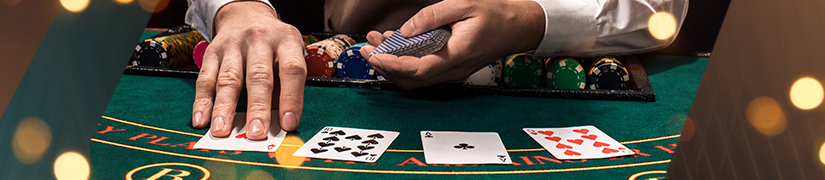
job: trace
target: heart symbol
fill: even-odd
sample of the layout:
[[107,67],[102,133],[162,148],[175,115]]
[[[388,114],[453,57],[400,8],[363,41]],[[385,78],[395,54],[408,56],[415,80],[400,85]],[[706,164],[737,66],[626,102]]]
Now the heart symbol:
[[316,154],[319,153],[329,151],[326,149],[322,149],[312,148],[311,151]]
[[526,130],[531,134],[533,135],[537,135],[538,133],[535,132],[535,130],[530,129]]
[[267,149],[270,150],[274,148],[276,146],[273,144],[271,144],[267,146]]
[[587,139],[594,140],[598,137],[595,135],[582,135],[581,137]]
[[546,137],[544,138],[552,141],[558,142],[562,139],[559,137]]
[[339,152],[350,150],[352,149],[348,147],[335,147],[334,149]]
[[568,145],[565,145],[560,143],[556,145],[556,148],[561,149],[572,149],[572,147]]
[[363,151],[364,150],[372,149],[376,146],[368,146],[360,145],[357,147]]
[[538,133],[543,134],[549,136],[551,136],[555,133],[552,131],[538,131]]
[[597,141],[592,145],[595,147],[610,146],[610,144]]
[[566,140],[571,143],[578,144],[576,145],[580,145],[584,142],[583,141],[582,139],[577,139],[573,140],[571,139]]
[[576,129],[578,130],[573,130],[573,132],[584,134],[586,134],[590,131],[587,129]]
[[619,152],[618,150],[607,148],[605,148],[601,151],[606,154],[612,153]]
[[564,153],[565,155],[572,156],[576,156],[581,155],[581,154],[575,151],[570,150],[566,150]]
[[240,134],[234,137],[237,138],[247,138],[246,133],[241,133],[243,134]]

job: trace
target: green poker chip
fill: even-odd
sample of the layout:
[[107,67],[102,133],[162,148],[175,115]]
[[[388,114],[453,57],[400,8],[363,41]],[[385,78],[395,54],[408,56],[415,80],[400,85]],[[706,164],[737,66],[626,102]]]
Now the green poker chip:
[[541,61],[533,59],[530,54],[522,53],[509,55],[503,68],[503,78],[507,86],[512,87],[537,87],[541,84],[542,76],[542,68]]
[[587,80],[586,77],[586,73],[580,63],[573,58],[559,58],[559,59],[548,61],[547,66],[546,85],[551,88],[570,89],[585,89]]

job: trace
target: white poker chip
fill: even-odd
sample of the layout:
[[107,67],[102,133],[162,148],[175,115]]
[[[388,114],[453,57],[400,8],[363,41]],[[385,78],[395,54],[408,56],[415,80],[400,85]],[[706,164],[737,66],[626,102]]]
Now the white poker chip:
[[480,69],[471,75],[463,81],[463,84],[468,85],[496,86],[497,86],[500,81],[501,74],[502,64],[501,60],[497,60],[497,61],[486,66]]

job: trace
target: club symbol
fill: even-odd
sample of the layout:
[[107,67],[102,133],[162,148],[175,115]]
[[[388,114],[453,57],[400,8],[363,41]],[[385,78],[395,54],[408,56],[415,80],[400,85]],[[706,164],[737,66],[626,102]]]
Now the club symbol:
[[366,137],[375,139],[377,138],[380,139],[380,138],[384,138],[384,137],[383,135],[379,133],[376,133],[374,134],[369,135]]
[[459,144],[454,146],[454,148],[463,150],[467,150],[475,148],[475,146],[467,144],[468,143],[461,143]]
[[497,155],[497,156],[502,162],[506,162],[506,156],[504,155]]
[[430,132],[426,132],[425,134],[425,138],[433,138],[432,134]]
[[340,135],[346,135],[346,133],[344,131],[340,130],[337,131],[329,132],[329,134]]
[[353,135],[345,137],[345,139],[347,139],[351,141],[356,140],[360,140],[362,139],[359,135],[355,134],[357,135]]

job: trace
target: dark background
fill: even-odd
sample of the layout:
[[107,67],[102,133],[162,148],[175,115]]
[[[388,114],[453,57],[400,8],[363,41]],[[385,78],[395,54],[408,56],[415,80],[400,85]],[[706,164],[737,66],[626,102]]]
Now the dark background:
[[[689,11],[681,30],[676,39],[670,46],[660,51],[662,53],[672,53],[681,54],[697,52],[711,52],[714,46],[716,39],[731,0],[691,0],[689,3]],[[283,21],[292,24],[304,33],[311,32],[320,32],[324,31],[324,26],[323,22],[324,12],[323,8],[324,0],[302,0],[298,1],[270,1],[277,10]],[[184,24],[185,13],[187,8],[187,0],[171,0],[167,8],[159,12],[153,14],[147,26],[154,28],[170,28]]]

